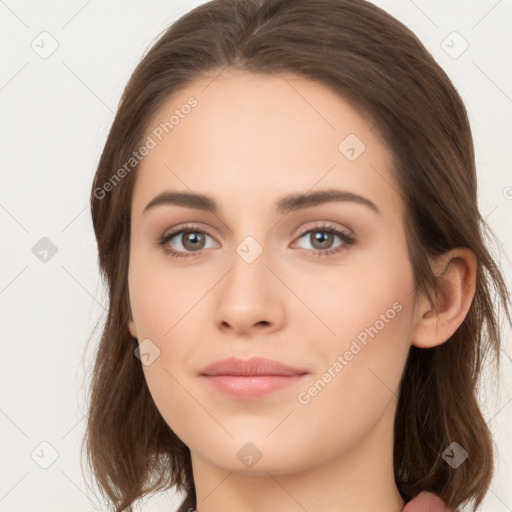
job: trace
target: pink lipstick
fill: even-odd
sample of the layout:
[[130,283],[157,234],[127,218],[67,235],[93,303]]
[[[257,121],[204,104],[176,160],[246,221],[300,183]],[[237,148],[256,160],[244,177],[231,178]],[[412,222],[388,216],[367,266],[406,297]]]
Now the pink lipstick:
[[206,367],[200,372],[200,376],[205,378],[216,391],[238,398],[247,399],[255,399],[297,383],[308,373],[305,369],[291,367],[279,361],[256,357],[246,360],[232,357],[220,360]]

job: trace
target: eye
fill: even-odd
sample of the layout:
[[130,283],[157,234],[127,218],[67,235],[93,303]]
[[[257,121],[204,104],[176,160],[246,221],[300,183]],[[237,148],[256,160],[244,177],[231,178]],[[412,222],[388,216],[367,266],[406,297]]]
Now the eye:
[[[157,244],[163,247],[164,251],[172,257],[179,258],[188,258],[193,257],[204,249],[211,248],[212,246],[206,246],[205,242],[207,238],[213,239],[208,233],[194,225],[186,225],[175,231],[163,235]],[[300,234],[299,240],[305,239],[311,241],[313,248],[307,250],[312,251],[312,255],[321,257],[340,253],[355,243],[355,238],[347,233],[329,225],[318,225]],[[335,238],[341,239],[341,244],[332,248],[332,243]]]
[[[159,245],[163,246],[165,252],[173,257],[180,258],[187,258],[195,256],[193,252],[199,252],[204,249],[208,248],[205,244],[206,237],[213,238],[202,230],[192,225],[180,227],[179,230],[165,234],[158,242]],[[176,238],[178,242],[178,247],[169,247],[169,242]],[[187,251],[191,251],[193,253],[187,253]]]
[[[313,255],[321,257],[339,253],[355,243],[355,238],[347,233],[329,225],[319,225],[321,226],[316,226],[304,232],[300,235],[299,240],[305,239],[311,243],[312,247]],[[338,238],[343,242],[337,246],[332,247],[333,241],[335,238]]]

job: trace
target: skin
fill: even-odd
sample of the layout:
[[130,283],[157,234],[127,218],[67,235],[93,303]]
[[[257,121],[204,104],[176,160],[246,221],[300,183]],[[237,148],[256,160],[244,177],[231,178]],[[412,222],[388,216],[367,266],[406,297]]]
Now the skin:
[[[294,75],[271,76],[228,70],[212,81],[213,76],[196,81],[165,104],[152,121],[151,129],[166,120],[193,95],[199,104],[141,161],[132,201],[129,277],[130,331],[140,342],[149,338],[161,354],[143,369],[152,396],[165,421],[190,449],[199,511],[362,511],[398,512],[405,506],[393,479],[393,426],[400,380],[411,344],[426,348],[444,343],[464,320],[474,294],[476,261],[471,251],[457,248],[431,264],[444,279],[436,317],[425,297],[415,295],[412,267],[407,252],[402,205],[392,171],[393,156],[369,122],[353,106],[324,86]],[[258,355],[308,370],[304,381],[256,400],[235,399],[214,391],[198,374],[208,364],[230,355],[246,359]],[[326,188],[344,189],[375,202],[381,214],[355,202],[330,202],[282,215],[272,208],[279,197],[296,192],[312,192]],[[305,405],[296,397],[318,380],[364,329],[371,326],[397,302],[402,309]],[[164,190],[194,192],[212,195],[222,207],[218,214],[172,205],[161,205],[143,213],[145,206]],[[180,234],[166,244],[172,249],[196,255],[187,259],[172,258],[157,242],[161,236],[189,222],[205,235],[204,248],[195,252]],[[352,233],[357,242],[348,247],[335,235],[323,250],[310,231],[325,222],[340,231]],[[351,132],[367,146],[357,160],[349,161],[337,146]],[[235,251],[248,235],[261,245],[262,253],[250,264]],[[262,455],[251,468],[243,465],[236,453],[250,441]],[[342,246],[340,253],[326,256],[312,254]]]

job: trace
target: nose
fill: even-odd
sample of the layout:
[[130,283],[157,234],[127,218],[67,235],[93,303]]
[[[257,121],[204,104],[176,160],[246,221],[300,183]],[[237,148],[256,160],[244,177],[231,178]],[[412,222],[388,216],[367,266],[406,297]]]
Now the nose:
[[249,336],[253,333],[269,333],[281,329],[285,320],[284,300],[286,288],[276,275],[276,271],[270,267],[271,263],[264,249],[255,259],[247,258],[243,251],[235,253],[232,259],[232,265],[216,288],[214,295],[214,321],[218,329],[225,332],[231,331],[238,336]]

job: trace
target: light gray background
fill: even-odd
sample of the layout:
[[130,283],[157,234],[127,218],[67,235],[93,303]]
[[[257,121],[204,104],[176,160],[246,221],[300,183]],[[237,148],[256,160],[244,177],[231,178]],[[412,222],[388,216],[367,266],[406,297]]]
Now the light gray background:
[[[0,34],[2,45],[0,69],[1,171],[0,219],[2,232],[0,299],[2,310],[1,332],[0,471],[0,511],[86,511],[105,506],[87,490],[79,464],[79,448],[85,424],[84,381],[90,360],[84,357],[84,345],[96,320],[103,314],[106,301],[96,265],[96,248],[88,206],[91,181],[121,94],[136,64],[172,21],[203,1],[177,0],[141,2],[85,0],[37,2],[33,1],[0,0]],[[401,20],[416,33],[453,80],[468,108],[474,133],[478,168],[480,209],[503,243],[500,257],[510,287],[510,266],[512,197],[511,153],[512,81],[510,70],[512,1],[375,0],[377,4]],[[492,383],[485,398],[485,414],[494,433],[499,455],[497,473],[482,509],[487,512],[512,511],[512,366],[509,328],[504,353],[504,387],[498,396]],[[57,248],[57,253],[42,263],[31,250],[42,237],[48,237]],[[172,496],[161,496],[144,501],[143,511],[173,511]],[[59,46],[47,59],[40,55],[54,44]],[[53,450],[59,455],[46,470],[39,466],[51,463]],[[469,48],[458,56],[467,41]]]

